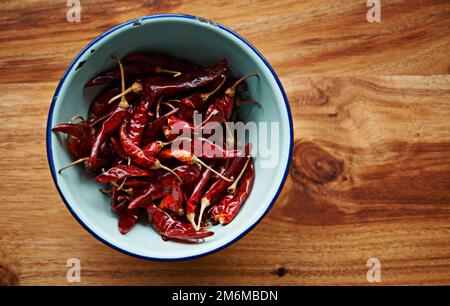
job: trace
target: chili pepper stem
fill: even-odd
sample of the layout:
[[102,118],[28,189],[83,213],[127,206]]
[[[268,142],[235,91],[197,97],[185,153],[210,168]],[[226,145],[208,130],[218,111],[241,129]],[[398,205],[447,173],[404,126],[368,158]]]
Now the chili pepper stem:
[[155,69],[155,73],[164,73],[171,74],[174,76],[172,77],[177,77],[181,75],[182,73],[178,71],[174,71],[172,70],[166,69],[160,66],[156,66]]
[[197,228],[197,225],[195,223],[195,213],[187,213],[186,216],[187,220],[191,223],[195,230],[199,230]]
[[105,194],[112,194],[112,190],[108,190],[103,188],[100,188],[99,191]]
[[224,180],[229,182],[233,182],[233,177],[229,178],[226,177],[221,174],[212,168],[207,165],[197,157],[198,156],[193,155],[192,161],[201,165],[208,169],[212,172],[217,175]]
[[179,208],[177,212],[179,216],[183,216],[184,214],[184,209],[183,208]]
[[234,134],[233,132],[227,123],[228,122],[224,122],[226,134],[226,140],[227,144],[234,144]]
[[[212,112],[207,118],[200,123],[198,124],[197,125],[194,119],[194,129],[197,129],[202,127],[203,123],[203,122],[207,122],[211,119],[210,118],[214,116],[214,115]],[[194,115],[195,117],[195,113],[194,111]],[[198,112],[197,113],[198,115]]]
[[75,165],[86,161],[89,160],[89,157],[83,157],[85,158],[81,158],[64,166],[60,169],[58,170],[58,174],[61,174],[62,171],[70,167]]
[[231,194],[235,194],[237,187],[237,185],[242,177],[250,161],[250,156],[248,156],[245,164],[240,173],[233,183],[232,185],[227,188],[227,192]]
[[163,169],[171,173],[176,176],[178,180],[182,183],[183,183],[182,179],[181,178],[176,172],[169,168],[161,164],[160,164],[159,168]]
[[[116,58],[116,60],[118,63],[120,68],[121,80],[121,88],[122,94],[125,90],[125,78],[124,69],[122,64],[120,60]],[[122,95],[121,98],[121,100],[118,106],[124,109],[128,108],[129,106],[128,102],[125,95]]]
[[223,80],[222,81],[214,90],[208,93],[204,93],[200,94],[201,99],[204,101],[208,100],[208,99],[216,93],[222,87],[226,80],[227,79],[225,75],[222,75]]
[[241,83],[248,78],[253,76],[259,78],[259,75],[255,73],[251,73],[244,76],[233,84],[232,86],[225,91],[225,94],[231,97],[234,97],[235,95],[236,87]]
[[117,187],[117,191],[118,191],[122,190],[127,180],[126,176],[123,181],[119,187]]
[[133,188],[130,188],[126,189],[120,186],[116,183],[112,181],[110,182],[115,188],[116,186],[117,190],[122,190],[126,193],[131,196],[133,195]]
[[203,228],[202,226],[202,229],[207,229],[212,227],[214,225],[209,221],[208,220],[206,224]]
[[72,124],[75,120],[80,119],[83,123],[85,122],[84,118],[80,115],[75,115],[77,116],[74,116],[68,120],[68,123]]
[[141,83],[137,82],[134,82],[130,87],[120,94],[117,95],[112,98],[108,101],[108,105],[109,104],[126,95],[132,92],[138,94],[136,93],[140,93],[142,91],[142,87]]
[[257,101],[252,99],[248,99],[244,100],[240,98],[237,98],[235,102],[235,105],[238,107],[242,106],[244,104],[255,104],[259,107],[257,108],[262,108],[262,105]]
[[173,105],[168,102],[162,102],[164,103],[160,103],[169,107],[173,110],[177,109],[173,106]]
[[199,230],[201,226],[201,222],[203,214],[206,208],[206,207],[210,206],[210,201],[206,198],[202,198],[201,200],[201,204],[199,216],[198,222],[195,228],[197,231]]
[[161,96],[158,101],[157,103],[156,110],[156,118],[159,118],[160,116],[160,108],[161,102],[163,98],[162,96]]

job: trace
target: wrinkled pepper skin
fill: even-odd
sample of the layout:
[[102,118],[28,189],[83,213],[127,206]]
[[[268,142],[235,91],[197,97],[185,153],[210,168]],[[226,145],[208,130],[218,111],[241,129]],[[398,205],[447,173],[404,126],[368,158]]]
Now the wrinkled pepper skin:
[[160,78],[157,80],[151,77],[142,79],[142,90],[149,95],[155,95],[156,97],[167,96],[172,96],[181,94],[185,92],[201,88],[217,81],[221,79],[223,75],[226,75],[228,70],[228,63],[226,59],[221,59],[215,66],[201,71],[190,74],[185,74],[179,77],[174,80],[169,78]]
[[238,188],[236,195],[226,195],[220,204],[211,209],[210,215],[212,219],[221,223],[225,225],[231,223],[236,216],[241,207],[249,196],[253,187],[254,182],[255,178],[255,172],[254,165],[253,161],[251,161],[242,178],[242,182]]
[[129,177],[151,177],[155,175],[149,171],[139,168],[133,165],[119,165],[114,167],[113,167],[97,176],[95,179],[96,182],[102,184],[112,182],[117,182]]
[[195,240],[206,238],[215,234],[210,231],[206,231],[202,230],[196,231],[191,224],[180,221],[173,218],[168,214],[159,208],[154,205],[150,205],[147,209],[147,215],[148,221],[159,234],[165,238],[190,241]]
[[115,110],[111,116],[105,121],[104,121],[100,130],[96,136],[90,153],[90,157],[88,161],[88,168],[95,168],[101,147],[110,136],[120,128],[124,119],[128,112],[128,110],[117,106]]

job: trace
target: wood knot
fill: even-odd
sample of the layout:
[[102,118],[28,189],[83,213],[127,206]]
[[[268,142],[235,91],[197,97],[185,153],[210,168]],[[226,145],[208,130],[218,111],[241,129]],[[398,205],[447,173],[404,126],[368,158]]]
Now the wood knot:
[[287,272],[287,270],[283,267],[278,268],[275,272],[277,276],[278,275],[279,277],[283,277]]
[[306,183],[305,180],[318,184],[325,184],[334,181],[343,173],[344,167],[344,162],[338,159],[331,154],[312,142],[302,142],[298,141],[295,143],[294,150],[292,168],[292,175],[294,180],[304,183]]
[[18,275],[9,268],[6,266],[0,263],[0,286],[14,286],[19,284],[19,279]]

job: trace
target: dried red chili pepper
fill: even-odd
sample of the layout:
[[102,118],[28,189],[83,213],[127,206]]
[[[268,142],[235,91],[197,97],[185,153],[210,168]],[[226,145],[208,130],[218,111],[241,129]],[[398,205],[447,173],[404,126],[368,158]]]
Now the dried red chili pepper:
[[145,207],[151,204],[156,200],[161,198],[171,193],[171,186],[169,187],[164,185],[159,182],[151,183],[144,189],[143,193],[136,197],[132,199],[127,209],[133,209],[139,207]]
[[[128,109],[129,105],[126,99],[125,95],[123,95],[120,102],[114,111],[109,118],[104,121],[101,128],[96,137],[92,146],[87,165],[91,169],[96,167],[100,149],[104,142],[114,133],[119,129],[128,112],[127,107]],[[118,61],[121,73],[122,79],[122,83],[121,85],[123,93],[125,86],[125,78],[122,63]]]
[[127,124],[125,120],[120,129],[120,140],[126,154],[130,157],[132,161],[141,167],[149,169],[164,169],[169,172],[173,173],[181,180],[173,170],[161,164],[160,161],[153,156],[149,155],[147,156],[142,149],[138,146],[134,144],[127,134],[126,130]]
[[127,159],[127,156],[121,145],[121,144],[117,139],[116,137],[112,136],[110,138],[110,142],[113,149],[117,154],[120,158],[125,159]]
[[194,125],[189,122],[186,121],[174,115],[167,118],[167,125],[162,126],[162,129],[164,134],[169,141],[173,140],[180,135],[186,131],[193,131],[194,129]]
[[128,202],[127,198],[124,196],[123,192],[117,190],[116,186],[112,186],[111,191],[112,192],[111,197],[111,208],[114,213],[118,214],[126,209]]
[[188,73],[197,72],[202,70],[202,68],[196,64],[186,60],[177,58],[164,54],[153,52],[139,52],[137,53],[131,54],[124,57],[124,62],[147,64],[148,65],[157,65],[173,71],[178,71],[182,73]]
[[129,177],[153,177],[153,173],[150,172],[132,165],[121,165],[110,168],[108,171],[102,173],[95,178],[95,182],[102,184],[107,183],[112,181],[117,182]]
[[[202,195],[202,193],[213,174],[208,168],[205,168],[202,173],[200,180],[196,184],[186,204],[186,217],[191,224],[196,228],[195,217],[195,212],[198,204]],[[213,167],[218,163],[213,162],[208,166]]]
[[94,168],[97,162],[98,157],[99,153],[101,147],[108,138],[119,129],[127,113],[127,109],[119,105],[114,112],[102,125],[101,129],[97,135],[92,146],[88,162],[88,168]]
[[231,194],[235,194],[237,187],[249,164],[252,163],[252,159],[249,155],[241,171],[237,177],[235,179],[232,185],[231,185],[227,188],[227,192]]
[[[90,152],[95,132],[95,131],[90,122],[82,119],[81,116],[76,116],[70,120],[68,124],[61,124],[56,126],[52,131],[59,132],[63,132],[68,134],[67,141],[67,147],[73,156],[79,159],[66,165],[58,171],[60,173],[64,170],[74,165],[81,163],[85,163],[86,169],[90,172],[96,171],[102,167],[107,166],[111,163],[113,153],[109,146],[105,144],[101,145],[97,154],[97,159],[95,164],[90,165],[86,162],[90,159],[88,156]],[[79,118],[83,120],[75,124],[70,122],[75,118]]]
[[[134,190],[140,190],[142,191],[144,189],[149,185],[149,181],[148,178],[143,177],[140,177],[136,178],[131,178],[126,181],[124,185],[124,188],[130,188]],[[141,193],[142,192],[138,191],[137,193]]]
[[[111,166],[114,159],[114,153],[111,148],[107,143],[104,143],[101,147],[95,164],[88,165],[89,156],[78,160],[78,161],[83,160],[84,160],[85,168],[88,172],[94,172],[98,171],[103,168],[107,168]],[[59,170],[61,171],[66,168],[63,168]]]
[[196,181],[199,177],[201,172],[201,166],[194,164],[192,165],[182,165],[178,166],[173,169],[173,173],[167,172],[163,172],[161,171],[156,173],[159,175],[158,179],[162,184],[166,185],[170,185],[174,181],[176,177],[173,175],[175,174],[180,177],[183,184],[190,184]]
[[111,111],[115,106],[108,103],[110,99],[117,95],[121,93],[120,89],[116,87],[115,87],[101,93],[95,98],[93,103],[91,105],[89,112],[89,118],[97,119],[99,117],[103,116]]
[[242,181],[237,191],[236,195],[230,194],[225,197],[220,204],[215,206],[211,211],[211,218],[225,225],[230,223],[234,219],[238,212],[240,208],[246,200],[250,194],[253,187],[255,176],[254,164],[251,160],[248,167],[245,171],[243,176]]
[[95,132],[91,125],[87,124],[85,120],[80,121],[82,122],[74,123],[70,123],[60,124],[56,126],[51,130],[54,132],[61,132],[67,134],[66,145],[69,152],[77,159],[85,157],[89,155],[91,149],[92,141]]
[[220,108],[213,104],[213,105],[209,106],[206,112],[205,117],[206,117],[202,122],[202,123],[197,126],[196,125],[196,129],[201,129],[205,130],[206,129],[213,130],[217,126],[225,122],[225,115],[224,111]]
[[223,211],[225,211],[225,206],[226,208],[231,201],[232,201],[235,196],[235,194],[226,194],[219,203],[213,207],[208,211],[209,218],[215,221],[215,222],[219,221],[220,218]]
[[[135,77],[150,74],[168,74],[173,76],[177,76],[181,75],[181,71],[175,71],[167,69],[159,65],[142,65],[142,63],[137,62],[135,63],[124,64],[124,70],[125,74],[129,77]],[[103,72],[99,74],[90,80],[85,84],[85,87],[88,87],[100,85],[116,82],[120,80],[120,71],[116,68],[114,68]]]
[[143,211],[140,207],[136,209],[132,210],[126,210],[119,213],[118,216],[119,219],[118,224],[119,230],[121,234],[125,234],[129,232],[139,221],[140,219],[144,214],[143,215]]
[[168,195],[164,197],[161,201],[159,205],[159,208],[166,211],[170,213],[176,214],[180,216],[184,216],[183,201],[183,191],[181,187],[177,182],[173,182],[172,185],[172,192]]
[[228,63],[226,59],[222,59],[213,67],[195,73],[183,75],[175,80],[166,79],[159,82],[146,82],[144,78],[142,85],[142,90],[147,93],[153,93],[157,96],[173,96],[191,90],[201,88],[214,82],[227,73],[228,67]]
[[193,146],[199,146],[199,148],[192,148],[201,154],[198,156],[194,155],[189,149],[165,149],[160,152],[158,156],[161,159],[169,159],[174,158],[179,160],[185,163],[198,163],[205,167],[203,162],[198,158],[205,158],[212,159],[210,158],[230,159],[243,156],[244,155],[243,151],[239,150],[225,150],[214,144],[210,142],[204,141],[206,142],[200,142]]
[[226,59],[222,59],[214,66],[199,72],[183,75],[180,77],[175,79],[161,78],[156,78],[152,77],[143,79],[135,82],[132,86],[119,95],[111,99],[110,102],[114,101],[122,96],[131,92],[137,93],[142,92],[148,95],[153,95],[157,97],[166,96],[171,96],[181,94],[184,92],[201,88],[214,82],[227,73],[228,67],[228,63]]
[[[201,200],[201,204],[199,216],[199,222],[201,222],[204,210],[212,204],[214,204],[222,198],[227,188],[231,185],[229,181],[221,179],[221,177],[211,184],[210,188],[206,191]],[[244,166],[246,162],[247,158],[243,157],[239,157],[234,159],[233,159],[229,167],[224,171],[224,176],[229,177],[236,177]],[[250,153],[250,147],[248,144],[246,147],[246,152]]]
[[[206,101],[211,97],[217,93],[226,81],[226,75],[221,75],[222,79],[218,85],[211,91],[210,92],[202,93],[197,92],[187,97],[183,98],[180,100],[181,104],[188,108],[192,110],[202,110]],[[189,119],[192,118],[192,114],[190,113]]]
[[159,117],[149,124],[147,128],[144,131],[143,139],[142,144],[145,145],[149,144],[151,142],[155,141],[160,130],[165,123],[168,118],[173,115],[177,113],[179,109],[175,109],[164,115]]
[[200,170],[198,166],[192,165],[183,165],[173,169],[173,173],[167,172],[157,177],[157,179],[147,185],[145,189],[141,194],[133,198],[129,206],[129,210],[139,206],[144,206],[149,203],[155,200],[163,197],[170,194],[172,191],[173,184],[177,177],[180,178],[183,184],[189,184],[196,180],[200,174]]
[[165,238],[190,241],[195,240],[206,238],[215,234],[210,231],[199,231],[195,230],[191,224],[182,222],[175,219],[171,217],[171,216],[154,205],[150,205],[147,209],[147,213],[148,221],[154,228],[157,232]]
[[148,145],[143,148],[142,149],[142,150],[146,156],[156,156],[159,154],[166,144],[165,142],[159,141],[155,141],[148,144]]
[[228,159],[237,157],[241,157],[245,156],[245,155],[244,151],[238,149],[236,150],[230,150],[224,149],[208,140],[209,139],[199,138],[200,142],[195,140],[194,145],[194,152],[196,152],[200,149],[195,147],[201,145],[202,152],[201,157],[208,158],[221,158]]
[[223,112],[224,116],[224,120],[227,121],[231,120],[232,114],[233,114],[234,104],[236,93],[236,88],[248,78],[254,76],[259,78],[258,74],[252,73],[243,77],[238,80],[231,86],[225,91],[224,96],[221,97],[216,99],[215,103],[215,107]]
[[136,145],[140,145],[144,130],[147,124],[148,120],[148,112],[149,108],[153,102],[153,97],[145,96],[143,100],[138,106],[134,108],[132,113],[128,129],[128,134],[131,141]]

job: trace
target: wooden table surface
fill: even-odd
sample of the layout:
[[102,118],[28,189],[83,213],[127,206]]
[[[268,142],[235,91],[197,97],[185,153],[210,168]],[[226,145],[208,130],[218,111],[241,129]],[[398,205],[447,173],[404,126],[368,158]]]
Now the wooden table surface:
[[[382,284],[450,284],[450,1],[438,1],[400,0],[382,1],[381,23],[368,23],[366,1],[291,0],[279,1],[153,1],[81,0],[81,23],[66,22],[67,1],[33,0],[17,1],[5,0],[0,7],[0,122],[0,284],[66,284],[67,260],[74,257],[81,260],[81,284],[238,285],[367,284],[368,258],[380,258]],[[211,256],[182,262],[152,262],[129,257],[106,246],[87,233],[69,213],[54,187],[46,159],[45,131],[48,108],[60,77],[75,55],[92,39],[114,25],[143,15],[157,13],[185,13],[210,18],[239,32],[258,48],[275,68],[287,92],[293,114],[295,133],[294,156],[288,179],[281,195],[268,215],[252,232],[230,247]]]

